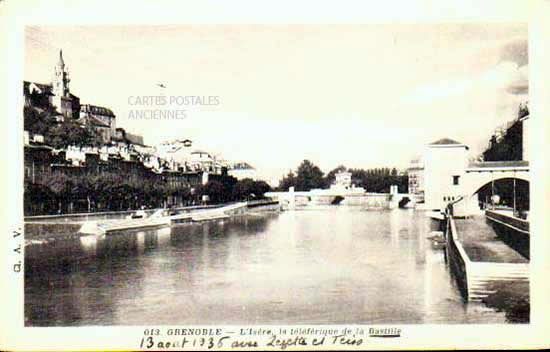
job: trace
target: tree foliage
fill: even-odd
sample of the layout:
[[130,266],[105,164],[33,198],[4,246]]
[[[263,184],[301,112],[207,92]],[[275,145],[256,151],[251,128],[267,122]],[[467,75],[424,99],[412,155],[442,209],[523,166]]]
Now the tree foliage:
[[288,191],[290,187],[295,187],[296,185],[296,178],[295,174],[291,171],[289,171],[289,173],[285,176],[282,179],[279,183],[278,190],[281,191]]
[[287,175],[283,177],[279,184],[278,190],[283,191],[288,191],[289,187],[294,186],[296,191],[306,191],[317,188],[328,188],[335,180],[335,175],[340,172],[347,171],[351,172],[352,176],[352,183],[359,187],[363,187],[370,192],[385,193],[389,192],[390,185],[398,185],[399,192],[404,193],[408,192],[408,175],[399,175],[397,168],[348,169],[343,164],[330,171],[324,178],[322,171],[308,160],[304,160],[297,169],[296,176],[291,170]]
[[197,193],[202,196],[206,194],[209,198],[210,202],[216,203],[223,202],[228,198],[228,194],[226,193],[226,189],[222,183],[218,181],[208,181],[206,184],[199,187]]
[[[78,174],[72,175],[60,172],[53,172],[43,176],[36,184],[25,183],[25,192],[29,194],[25,196],[25,208],[26,214],[45,213],[60,213],[89,211],[113,211],[133,209],[138,209],[142,207],[153,208],[166,206],[167,196],[177,195],[187,201],[190,197],[190,191],[170,188],[166,183],[157,182],[153,179],[146,179],[126,178],[116,173],[94,174]],[[33,192],[47,195],[48,205],[54,204],[55,206],[44,207],[40,206],[42,196],[34,196]]]
[[40,111],[40,110],[25,106],[24,109],[24,130],[28,131],[33,134],[46,135],[51,125],[55,123],[55,120],[52,116],[51,112],[45,111]]
[[63,121],[58,122],[55,117],[56,113],[51,106],[44,109],[39,109],[31,107],[24,107],[24,129],[33,134],[39,134],[44,136],[45,143],[58,149],[65,148],[70,145],[77,146],[97,146],[101,145],[101,138],[91,126],[81,124],[71,118],[67,118]]
[[102,144],[100,138],[93,129],[93,128],[87,125],[83,125],[73,120],[69,120],[53,125],[49,128],[45,136],[46,143],[58,149],[67,147],[68,146],[99,146]]
[[522,122],[517,121],[508,128],[500,138],[495,135],[492,135],[489,143],[489,147],[482,153],[484,161],[499,161],[522,160],[523,156],[522,154],[523,140],[523,129]]
[[479,158],[484,161],[506,161],[523,160],[523,147],[524,143],[523,138],[523,123],[521,119],[527,115],[529,115],[528,105],[520,104],[518,110],[516,119],[511,122],[503,131],[499,130],[492,135],[489,141],[489,145]]
[[352,183],[356,184],[358,187],[362,187],[366,189],[370,192],[381,193],[388,193],[391,185],[397,185],[400,193],[408,193],[408,176],[405,174],[400,176],[396,168],[374,168],[372,169],[350,169],[352,176]]
[[264,194],[270,190],[270,186],[264,181],[255,181],[249,178],[247,178],[238,181],[233,189],[233,195],[234,199],[238,200],[242,200],[259,198],[263,198]]
[[308,160],[304,160],[299,166],[296,173],[296,186],[295,184],[296,191],[308,191],[312,189],[318,188],[322,188],[326,185],[323,172],[320,169],[320,168]]

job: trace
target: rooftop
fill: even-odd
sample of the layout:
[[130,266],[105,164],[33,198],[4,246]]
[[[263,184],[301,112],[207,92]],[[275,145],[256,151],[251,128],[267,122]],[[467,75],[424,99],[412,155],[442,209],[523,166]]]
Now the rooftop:
[[35,82],[23,81],[24,89],[25,94],[30,94],[31,92],[30,91],[31,87],[36,88],[40,91],[38,93],[46,94],[47,93],[51,94],[52,86],[51,84],[47,84],[39,83]]
[[29,143],[24,145],[24,148],[39,149],[50,150],[51,152],[54,148],[50,146],[43,144],[30,141]]
[[431,145],[463,145],[462,143],[448,138],[443,138],[431,143],[429,144]]
[[529,167],[529,162],[524,160],[516,160],[514,161],[493,161],[477,162],[473,162],[469,163],[468,168],[493,168],[516,167]]
[[434,148],[438,147],[439,148],[465,148],[467,151],[469,148],[468,146],[462,143],[452,139],[448,138],[443,138],[429,144],[428,147]]
[[111,126],[100,119],[93,115],[89,115],[88,118],[89,123],[95,126],[104,127],[110,128],[109,127]]
[[81,112],[85,112],[93,114],[96,114],[108,116],[115,117],[115,115],[112,111],[111,109],[105,107],[88,104],[82,104],[80,110]]
[[232,167],[235,170],[254,170],[254,168],[249,164],[245,162],[236,162],[238,163],[234,163]]

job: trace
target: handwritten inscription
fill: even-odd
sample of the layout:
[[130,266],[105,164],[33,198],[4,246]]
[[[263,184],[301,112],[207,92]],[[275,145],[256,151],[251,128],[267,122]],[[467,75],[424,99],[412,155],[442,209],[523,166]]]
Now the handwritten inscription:
[[205,337],[191,338],[185,337],[178,339],[164,339],[153,336],[149,336],[141,339],[140,348],[151,349],[169,349],[188,348],[192,347],[204,349],[223,348],[228,346],[224,344],[224,341],[230,338],[229,336],[215,337]]
[[271,339],[267,344],[267,346],[274,347],[278,347],[282,350],[283,350],[290,346],[306,346],[308,345],[307,340],[305,337],[301,336],[297,336],[289,338],[280,338],[276,335],[272,335]]
[[301,349],[307,347],[357,347],[365,345],[368,337],[399,337],[402,329],[392,328],[371,328],[367,330],[358,327],[353,329],[347,328],[327,330],[309,328],[305,329],[286,328],[243,328],[232,331],[227,331],[217,328],[203,328],[193,329],[187,328],[162,330],[158,328],[145,329],[139,345],[141,349],[204,349],[210,350],[227,349],[260,349],[265,348],[282,350],[293,349]]

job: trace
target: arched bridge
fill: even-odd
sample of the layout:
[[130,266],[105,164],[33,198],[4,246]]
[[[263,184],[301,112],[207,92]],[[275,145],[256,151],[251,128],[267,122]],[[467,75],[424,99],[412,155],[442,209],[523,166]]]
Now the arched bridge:
[[481,188],[487,184],[497,180],[509,178],[514,179],[519,179],[530,182],[529,165],[528,161],[496,161],[494,162],[488,162],[472,163],[465,169],[464,186],[463,190],[466,196],[471,196],[477,193]]
[[526,161],[497,161],[495,162],[486,162],[472,163],[466,168],[464,173],[461,192],[463,196],[463,201],[456,204],[457,212],[463,215],[479,213],[480,209],[478,194],[483,187],[496,181],[505,179],[522,180],[530,183],[529,163]]

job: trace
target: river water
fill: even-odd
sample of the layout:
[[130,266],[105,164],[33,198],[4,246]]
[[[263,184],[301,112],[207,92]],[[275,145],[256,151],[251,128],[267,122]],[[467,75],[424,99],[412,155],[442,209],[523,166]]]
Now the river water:
[[27,326],[136,325],[187,324],[331,324],[504,323],[504,314],[493,310],[480,303],[465,303],[445,262],[444,251],[433,249],[426,238],[433,225],[424,213],[411,210],[368,210],[357,207],[334,206],[322,209],[256,214],[200,224],[186,224],[158,230],[116,233],[100,239],[90,236],[27,246],[25,260],[25,322]]

